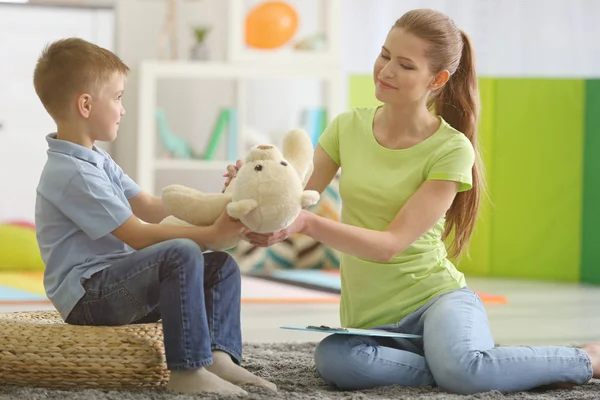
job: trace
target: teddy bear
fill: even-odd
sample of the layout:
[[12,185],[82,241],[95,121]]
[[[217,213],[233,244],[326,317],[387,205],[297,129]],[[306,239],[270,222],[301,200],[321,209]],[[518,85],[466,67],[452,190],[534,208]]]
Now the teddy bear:
[[[302,209],[316,204],[320,197],[319,192],[304,188],[313,171],[313,145],[307,133],[299,128],[287,133],[284,137],[281,152],[275,145],[258,145],[250,149],[241,168],[223,193],[206,193],[180,185],[165,186],[162,191],[163,204],[170,215],[160,223],[174,225],[187,225],[206,226],[210,225],[226,210],[230,217],[240,220],[249,230],[260,233],[270,233],[280,231],[290,226]],[[236,246],[237,242],[218,243],[208,250],[226,250]]]

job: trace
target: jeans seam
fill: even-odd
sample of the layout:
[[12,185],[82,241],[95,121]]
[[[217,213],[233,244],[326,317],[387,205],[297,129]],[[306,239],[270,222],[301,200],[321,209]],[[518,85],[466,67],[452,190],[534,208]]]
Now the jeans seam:
[[211,365],[213,362],[212,357],[201,361],[189,362],[168,363],[168,369],[171,371],[186,370],[193,369],[197,369]]
[[[588,381],[593,377],[593,372],[589,358],[580,356],[572,357],[548,356],[541,356],[529,357],[510,357],[489,359],[483,358],[482,361],[488,364],[493,363],[499,361],[505,361],[509,360],[512,362],[524,362],[539,358],[548,361],[574,361],[583,359],[589,372],[588,373],[589,378],[584,379],[586,380],[581,380],[582,384]],[[481,353],[483,351],[478,351]]]
[[[189,320],[187,315],[185,315],[184,310],[183,304],[186,304],[187,300],[187,295],[186,291],[182,289],[180,292],[181,297],[179,302],[180,306],[180,311],[181,319],[183,327],[182,332],[183,340],[185,344],[184,348],[185,354],[185,358],[189,360],[191,358],[190,355],[189,326]],[[180,288],[184,288],[185,276],[185,272],[183,268],[177,267],[178,272],[179,284]]]
[[[84,316],[88,318],[92,325],[96,325],[89,310],[90,304],[96,303],[109,298],[113,296],[121,295],[124,299],[134,306],[136,310],[142,309],[141,304],[125,287],[121,287],[103,296],[100,296],[92,300],[83,300],[81,303],[81,307],[83,308]],[[150,313],[146,311],[146,313],[138,318],[141,318]]]
[[[105,288],[108,289],[115,286],[120,285],[127,281],[152,268],[159,266],[163,263],[168,262],[174,261],[168,258],[170,257],[165,257],[159,260],[154,260],[150,263],[141,269],[134,273],[125,277],[117,282],[113,282],[110,287]],[[101,290],[90,290],[86,289],[86,293],[99,293]],[[107,269],[111,267],[109,266]]]
[[403,363],[398,362],[390,360],[384,358],[371,355],[371,354],[359,349],[355,350],[359,353],[368,357],[372,357],[378,360],[378,361],[382,361],[387,363],[391,365],[398,366],[407,367],[410,369],[426,373],[432,376],[431,371],[428,369],[422,369],[409,364]]
[[[217,281],[212,285],[211,290],[212,295],[211,310],[211,315],[212,323],[210,324],[211,328],[210,334],[211,336],[211,340],[214,344],[215,338],[215,332],[218,332],[220,327],[218,325],[218,313],[215,304],[219,301],[217,287],[221,281],[221,268],[217,268]],[[205,266],[206,269],[206,263]]]

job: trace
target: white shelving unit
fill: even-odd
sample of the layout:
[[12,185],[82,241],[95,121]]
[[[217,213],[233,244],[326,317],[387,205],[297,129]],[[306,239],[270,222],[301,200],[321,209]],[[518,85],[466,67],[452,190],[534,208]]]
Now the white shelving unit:
[[[155,193],[155,175],[158,170],[186,170],[225,169],[228,161],[218,161],[163,159],[156,159],[157,134],[155,111],[157,94],[157,81],[162,78],[175,79],[230,79],[236,82],[236,95],[235,106],[237,110],[239,126],[243,128],[245,119],[245,100],[246,96],[245,85],[249,79],[279,79],[308,78],[321,79],[325,84],[326,97],[325,106],[330,116],[335,116],[344,110],[343,90],[344,78],[338,68],[325,68],[317,66],[308,67],[274,66],[243,66],[238,64],[218,63],[143,61],[140,66],[138,138],[137,159],[138,182],[140,186],[151,193]],[[244,129],[240,129],[237,136],[239,152],[243,151],[245,142]],[[244,157],[240,152],[239,157]]]
[[247,82],[254,80],[264,80],[315,79],[324,83],[324,95],[323,104],[330,120],[345,109],[344,92],[345,76],[339,62],[337,38],[339,28],[340,0],[321,0],[327,16],[327,33],[330,39],[326,51],[315,53],[282,54],[278,51],[270,53],[258,52],[244,48],[239,40],[243,26],[244,0],[229,0],[228,8],[229,12],[228,21],[231,37],[228,41],[228,58],[227,62],[179,61],[163,61],[147,60],[140,63],[139,70],[138,97],[139,101],[137,143],[137,182],[144,190],[157,195],[161,188],[156,189],[156,174],[161,171],[191,171],[214,170],[224,171],[229,161],[164,159],[157,158],[157,126],[155,113],[157,104],[158,81],[162,79],[188,79],[211,80],[224,79],[233,81],[235,85],[233,106],[237,112],[238,129],[237,140],[238,158],[243,158],[246,139],[244,134],[246,123]]

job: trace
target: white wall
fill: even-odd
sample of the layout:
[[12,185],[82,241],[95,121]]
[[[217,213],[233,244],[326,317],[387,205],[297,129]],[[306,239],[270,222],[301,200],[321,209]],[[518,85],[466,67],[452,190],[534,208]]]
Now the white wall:
[[406,11],[417,8],[431,8],[447,13],[457,25],[471,36],[476,52],[479,74],[483,76],[503,77],[600,77],[600,29],[600,1],[596,0],[492,0],[379,0],[375,1],[354,0],[343,3],[344,9],[342,53],[345,67],[352,73],[370,73],[374,61],[390,27]]
[[61,7],[61,8],[25,5],[9,5],[0,3],[0,126],[0,198],[0,221],[17,219],[33,222],[37,183],[46,160],[47,143],[44,136],[56,131],[56,126],[43,107],[34,90],[32,78],[36,62],[43,48],[50,42],[66,37],[77,36],[111,49],[114,29],[111,10],[104,9]]

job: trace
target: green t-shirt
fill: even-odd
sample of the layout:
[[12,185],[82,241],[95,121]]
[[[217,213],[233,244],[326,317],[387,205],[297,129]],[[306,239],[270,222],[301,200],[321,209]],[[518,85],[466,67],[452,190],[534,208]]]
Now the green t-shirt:
[[[341,167],[340,192],[342,203],[341,219],[343,223],[379,231],[385,230],[406,202],[425,180],[450,180],[460,182],[460,191],[470,190],[472,183],[472,169],[474,162],[474,149],[466,136],[454,129],[440,117],[441,127],[429,138],[407,149],[393,150],[381,146],[376,140],[373,133],[373,120],[377,107],[369,108],[358,108],[339,115],[322,134],[319,143],[328,155]],[[447,258],[446,248],[441,238],[444,228],[444,218],[404,251],[388,262],[375,262],[345,254],[341,258],[341,276],[342,290],[340,312],[342,327],[364,328],[395,323],[436,296],[466,286],[465,278]]]

